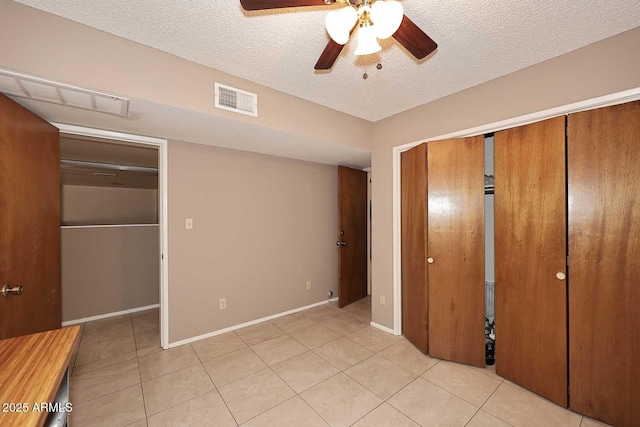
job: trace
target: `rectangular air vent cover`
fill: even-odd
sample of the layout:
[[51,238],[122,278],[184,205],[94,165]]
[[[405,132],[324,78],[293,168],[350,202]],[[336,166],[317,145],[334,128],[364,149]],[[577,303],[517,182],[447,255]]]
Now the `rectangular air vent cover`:
[[217,83],[214,84],[215,96],[215,107],[222,109],[256,117],[258,116],[257,94],[252,93]]
[[127,117],[129,108],[129,100],[119,96],[95,91],[48,80],[0,68],[0,93],[12,96],[36,100],[120,116]]

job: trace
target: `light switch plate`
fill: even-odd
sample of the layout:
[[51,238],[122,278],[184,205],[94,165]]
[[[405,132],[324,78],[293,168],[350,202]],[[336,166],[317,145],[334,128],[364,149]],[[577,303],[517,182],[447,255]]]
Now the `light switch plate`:
[[312,283],[311,281],[307,281],[306,284],[306,289],[309,290],[312,288]]
[[192,230],[193,228],[193,219],[189,218],[186,219],[186,224],[185,228],[188,230]]
[[385,306],[386,304],[386,300],[385,296],[381,295],[380,296],[380,305]]

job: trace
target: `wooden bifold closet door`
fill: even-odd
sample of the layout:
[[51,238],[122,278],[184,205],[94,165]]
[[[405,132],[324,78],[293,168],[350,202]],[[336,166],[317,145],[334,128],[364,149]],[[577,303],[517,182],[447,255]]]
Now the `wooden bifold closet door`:
[[427,296],[426,240],[427,236],[427,143],[418,146],[401,154],[401,225],[402,277],[402,332],[406,339],[424,353],[428,353]]
[[569,115],[568,127],[569,246],[569,267],[570,271],[569,294],[570,404],[572,410],[620,427],[640,425],[640,101]]
[[402,306],[403,335],[421,351],[435,357],[484,367],[484,137],[479,137],[433,142],[418,146],[401,154],[402,235]]
[[484,136],[429,142],[428,147],[428,213],[427,217],[428,233],[428,278],[429,356],[484,367],[485,363],[485,350],[484,319],[485,314],[484,163]]
[[567,313],[566,266],[566,191],[565,168],[565,116],[495,133],[494,139],[495,185],[496,349],[496,369],[498,374],[546,398],[566,407],[568,403],[567,388]]

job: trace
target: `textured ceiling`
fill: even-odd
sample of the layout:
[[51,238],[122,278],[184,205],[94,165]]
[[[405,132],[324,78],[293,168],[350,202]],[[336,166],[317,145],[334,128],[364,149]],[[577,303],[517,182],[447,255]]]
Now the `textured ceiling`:
[[[328,39],[324,26],[324,15],[335,6],[292,9],[268,12],[244,12],[237,0],[105,0],[97,1],[75,0],[16,0],[23,3],[173,54],[178,56],[371,121],[375,121],[554,57],[637,26],[640,21],[640,0],[403,0],[404,12],[439,44],[439,50],[419,63],[392,39],[382,42],[383,50],[365,61],[353,55],[356,46],[352,36],[331,72],[314,72],[313,67]],[[378,71],[374,66],[379,60],[384,68]],[[367,81],[361,78],[366,69],[369,75]]]

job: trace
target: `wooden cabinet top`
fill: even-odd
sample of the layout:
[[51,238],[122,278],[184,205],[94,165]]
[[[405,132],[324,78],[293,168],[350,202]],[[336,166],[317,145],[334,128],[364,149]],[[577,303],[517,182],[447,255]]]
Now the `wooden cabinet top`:
[[[0,425],[5,427],[12,426],[28,427],[33,426],[42,426],[47,418],[48,412],[33,411],[34,403],[53,402],[74,350],[78,344],[81,328],[75,326],[0,341]],[[17,412],[15,410],[28,408],[27,412]]]

